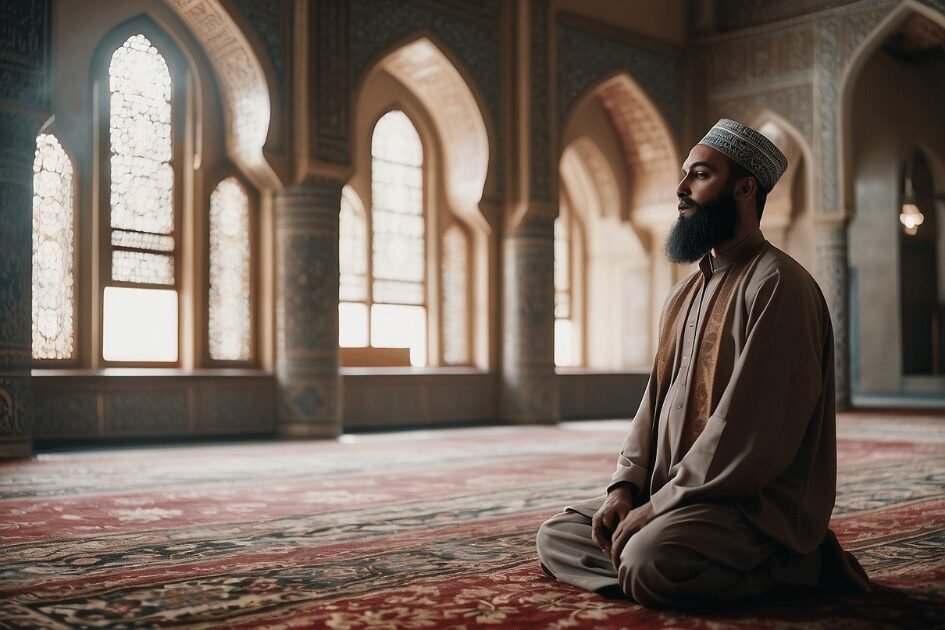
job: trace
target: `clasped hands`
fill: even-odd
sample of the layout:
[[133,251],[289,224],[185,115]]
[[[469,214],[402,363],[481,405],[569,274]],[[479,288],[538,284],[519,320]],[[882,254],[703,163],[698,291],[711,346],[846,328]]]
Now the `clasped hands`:
[[628,485],[618,485],[610,490],[605,501],[592,518],[592,539],[603,551],[610,554],[615,568],[619,566],[620,555],[631,537],[654,518],[654,511],[650,501],[634,508],[633,493]]

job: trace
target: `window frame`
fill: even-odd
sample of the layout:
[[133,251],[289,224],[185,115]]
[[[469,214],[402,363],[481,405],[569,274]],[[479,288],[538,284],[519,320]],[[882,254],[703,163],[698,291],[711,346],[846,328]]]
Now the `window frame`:
[[[212,368],[254,368],[258,365],[260,356],[260,338],[258,326],[260,308],[259,301],[259,245],[257,235],[260,229],[259,212],[259,194],[244,175],[228,163],[218,171],[215,176],[204,181],[213,185],[205,185],[200,198],[203,205],[196,228],[200,236],[201,250],[197,267],[199,278],[195,279],[196,293],[194,301],[198,315],[195,341],[199,349],[198,360],[199,365]],[[231,177],[235,179],[247,197],[249,256],[249,310],[250,324],[249,359],[239,360],[212,359],[209,349],[210,338],[209,327],[210,257],[210,200],[220,183]]]
[[[339,304],[356,304],[364,306],[367,315],[366,322],[365,337],[367,341],[365,346],[342,346],[340,336],[340,319],[339,323],[339,348],[351,347],[360,348],[369,348],[371,327],[370,308],[372,301],[372,266],[373,262],[371,237],[372,233],[371,213],[358,193],[349,183],[343,187],[341,203],[343,207],[346,203],[350,207],[356,219],[362,224],[364,231],[363,251],[359,252],[363,257],[364,269],[364,297],[359,300],[350,300],[341,298],[339,286]],[[339,279],[341,274],[340,265],[341,248],[340,243],[340,228],[339,231]]]
[[435,265],[430,265],[430,256],[434,254],[439,261],[439,253],[431,243],[431,234],[437,234],[436,227],[437,222],[431,207],[430,146],[425,140],[421,125],[417,124],[416,117],[410,114],[408,106],[402,102],[396,101],[382,108],[371,124],[368,137],[368,156],[369,164],[367,181],[369,185],[369,204],[364,204],[367,233],[367,281],[366,302],[368,318],[367,347],[372,349],[373,317],[373,305],[378,304],[393,304],[388,302],[376,302],[374,295],[374,244],[375,240],[374,219],[375,193],[373,183],[374,165],[373,142],[378,124],[383,117],[392,112],[397,111],[407,117],[418,137],[423,151],[423,158],[420,166],[422,199],[421,204],[424,229],[424,277],[422,289],[424,299],[422,305],[405,305],[409,306],[421,306],[425,313],[426,356],[424,368],[441,366],[440,357],[433,354],[431,325],[435,320],[431,310],[435,301],[431,296],[431,287],[439,281],[438,277],[430,278],[434,275],[439,276]]
[[572,322],[574,338],[572,342],[577,344],[577,351],[572,353],[573,363],[559,366],[555,361],[555,368],[588,368],[587,320],[587,273],[588,275],[586,228],[583,218],[577,211],[568,187],[562,183],[560,196],[558,220],[564,220],[566,224],[568,259],[567,267],[569,303],[569,318],[555,318],[555,322],[559,320]]
[[[93,272],[97,282],[93,282],[92,305],[95,338],[93,364],[105,367],[156,368],[180,369],[183,365],[186,348],[184,336],[186,317],[183,272],[185,193],[185,174],[192,165],[185,149],[188,144],[188,120],[191,72],[183,52],[167,33],[146,18],[133,18],[110,31],[100,42],[93,57],[93,72],[92,93],[94,117],[93,127],[96,167],[91,184],[95,191],[93,205],[99,214],[93,226],[92,244],[96,254]],[[172,196],[174,210],[173,235],[175,241],[174,256],[174,286],[112,280],[111,207],[111,164],[109,71],[113,54],[131,37],[138,34],[145,36],[162,56],[171,78],[171,115],[173,191]],[[104,292],[107,287],[154,289],[173,289],[177,294],[177,361],[115,361],[104,358]]]

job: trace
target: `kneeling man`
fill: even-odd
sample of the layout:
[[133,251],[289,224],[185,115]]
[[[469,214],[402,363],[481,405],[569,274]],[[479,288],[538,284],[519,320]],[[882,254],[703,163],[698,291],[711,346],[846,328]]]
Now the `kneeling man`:
[[658,351],[643,400],[631,424],[606,495],[572,506],[543,524],[536,539],[543,568],[558,579],[593,591],[622,593],[647,607],[681,607],[702,605],[762,594],[779,586],[868,588],[868,581],[855,559],[841,549],[827,526],[834,505],[836,485],[836,445],[833,332],[827,306],[818,285],[802,266],[766,241],[759,228],[766,197],[787,167],[786,157],[761,133],[724,118],[692,149],[682,167],[683,178],[677,189],[679,215],[667,242],[667,255],[672,262],[699,263],[699,269],[672,288],[662,310]]

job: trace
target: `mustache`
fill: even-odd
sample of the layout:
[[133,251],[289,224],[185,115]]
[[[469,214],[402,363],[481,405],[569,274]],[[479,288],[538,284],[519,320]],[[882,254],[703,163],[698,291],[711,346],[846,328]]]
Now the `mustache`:
[[678,208],[680,210],[692,208],[697,206],[698,204],[693,200],[689,197],[679,197]]

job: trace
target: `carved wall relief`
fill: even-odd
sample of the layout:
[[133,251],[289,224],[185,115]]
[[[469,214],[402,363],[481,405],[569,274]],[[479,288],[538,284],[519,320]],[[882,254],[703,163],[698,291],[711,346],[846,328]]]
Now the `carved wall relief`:
[[558,95],[558,113],[561,120],[565,118],[577,99],[591,86],[612,75],[621,72],[628,73],[653,102],[671,129],[678,134],[682,127],[683,112],[682,104],[683,71],[684,61],[681,51],[657,50],[598,35],[572,23],[563,18],[558,28],[558,66],[559,70]]

